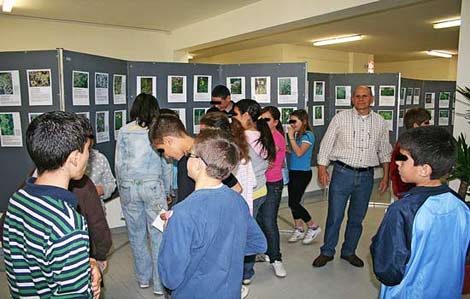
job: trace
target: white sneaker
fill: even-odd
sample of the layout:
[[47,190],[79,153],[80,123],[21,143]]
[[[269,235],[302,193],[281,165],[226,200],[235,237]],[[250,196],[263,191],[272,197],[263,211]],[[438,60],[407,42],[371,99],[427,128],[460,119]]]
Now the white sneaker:
[[248,297],[249,292],[249,288],[245,286],[242,286],[241,289],[241,299],[244,299]]
[[164,294],[164,292],[162,291],[154,291],[154,294],[158,296],[163,296]]
[[273,269],[276,276],[279,277],[286,277],[287,273],[284,267],[282,262],[280,261],[274,261],[274,263],[271,263]]
[[309,244],[320,234],[321,230],[320,226],[315,229],[308,228],[310,229],[308,229],[302,242],[305,245]]
[[288,240],[289,243],[293,243],[298,241],[304,238],[305,233],[299,229],[297,228],[295,228],[295,229],[291,236]]
[[139,283],[139,287],[143,289],[151,287],[150,286],[150,284],[148,283]]
[[243,285],[247,285],[251,284],[252,280],[253,279],[243,279],[242,283]]

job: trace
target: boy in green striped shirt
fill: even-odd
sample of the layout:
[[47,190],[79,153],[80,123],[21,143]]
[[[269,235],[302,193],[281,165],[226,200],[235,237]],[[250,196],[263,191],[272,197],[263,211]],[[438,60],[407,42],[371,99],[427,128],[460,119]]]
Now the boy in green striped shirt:
[[[5,218],[3,241],[5,266],[11,297],[18,298],[98,298],[100,290],[99,285],[100,275],[95,261],[89,259],[89,240],[86,221],[76,210],[77,202],[75,195],[67,190],[71,179],[78,180],[83,176],[89,155],[90,140],[88,134],[90,127],[88,120],[72,113],[62,112],[48,112],[34,119],[29,126],[26,133],[26,143],[28,152],[38,171],[38,177],[28,179],[25,187],[15,192],[10,199]],[[93,292],[91,278],[93,278]]]

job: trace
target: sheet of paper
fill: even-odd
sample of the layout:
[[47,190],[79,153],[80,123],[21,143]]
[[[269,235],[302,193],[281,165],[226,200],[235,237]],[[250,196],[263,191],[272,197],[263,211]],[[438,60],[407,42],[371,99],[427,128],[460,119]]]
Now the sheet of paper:
[[52,86],[51,69],[36,69],[34,70],[27,70],[28,83],[29,105],[32,106],[48,106],[53,104],[52,95]]
[[160,231],[162,232],[164,231],[164,227],[165,221],[161,219],[160,215],[167,212],[166,211],[165,209],[162,209],[159,214],[155,219],[152,224],[152,226],[156,228]]
[[0,106],[21,106],[21,97],[20,86],[19,71],[15,70],[16,71],[0,71]]
[[72,74],[73,90],[73,94],[72,98],[74,106],[90,106],[89,95],[89,72],[73,71]]

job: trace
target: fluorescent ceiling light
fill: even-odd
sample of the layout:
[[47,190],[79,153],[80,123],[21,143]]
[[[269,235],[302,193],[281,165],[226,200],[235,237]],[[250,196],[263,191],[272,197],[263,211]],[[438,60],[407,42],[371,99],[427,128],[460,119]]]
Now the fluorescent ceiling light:
[[313,43],[314,46],[320,46],[333,44],[349,42],[354,41],[361,40],[363,36],[361,35],[350,35],[352,36],[347,36],[334,38],[316,41],[314,42]]
[[452,58],[452,53],[441,51],[433,50],[429,50],[426,52],[428,55],[441,57],[446,58]]
[[14,0],[3,0],[2,8],[3,12],[8,12],[9,14],[12,10],[14,2]]
[[436,29],[440,29],[444,28],[460,26],[461,24],[461,19],[459,18],[457,19],[447,20],[439,22],[433,23],[433,28]]

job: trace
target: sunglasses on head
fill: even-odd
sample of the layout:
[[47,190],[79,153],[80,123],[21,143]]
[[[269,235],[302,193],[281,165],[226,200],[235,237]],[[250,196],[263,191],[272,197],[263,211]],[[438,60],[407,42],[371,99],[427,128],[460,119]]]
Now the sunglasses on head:
[[395,158],[396,161],[404,161],[408,160],[408,157],[407,156],[400,153],[398,153]]

